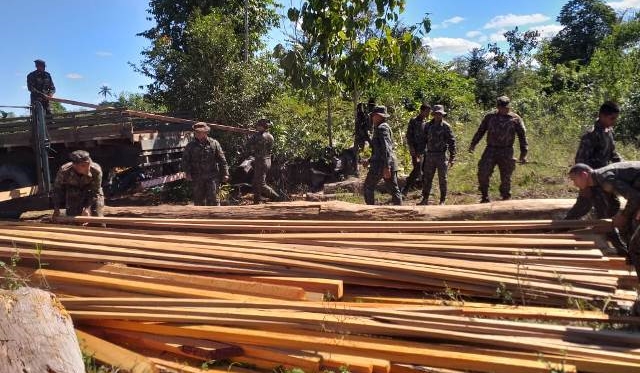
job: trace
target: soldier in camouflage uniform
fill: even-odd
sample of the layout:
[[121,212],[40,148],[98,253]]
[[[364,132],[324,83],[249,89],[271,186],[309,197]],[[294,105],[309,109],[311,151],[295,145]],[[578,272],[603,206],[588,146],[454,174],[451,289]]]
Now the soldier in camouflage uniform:
[[257,132],[250,138],[246,146],[254,158],[253,166],[254,170],[252,183],[253,191],[254,204],[258,204],[262,201],[262,197],[265,196],[272,200],[277,200],[281,198],[272,188],[267,185],[266,180],[267,175],[271,167],[272,150],[274,142],[274,137],[268,132],[271,125],[271,121],[267,119],[260,119],[256,124],[256,128]]
[[513,145],[517,135],[520,146],[520,162],[525,164],[528,150],[524,122],[517,114],[510,112],[509,105],[510,101],[508,97],[502,96],[497,99],[497,111],[485,116],[471,142],[469,151],[473,152],[481,139],[487,132],[487,146],[478,164],[478,172],[479,190],[481,194],[481,203],[486,203],[490,201],[488,195],[490,179],[496,164],[500,172],[500,193],[503,200],[511,199],[511,177],[514,170],[516,161],[514,157]]
[[376,106],[370,115],[372,120],[374,131],[371,144],[372,148],[372,154],[370,158],[367,162],[369,165],[369,170],[364,183],[364,194],[365,202],[369,205],[375,205],[374,192],[379,179],[383,178],[389,193],[392,195],[392,200],[395,205],[402,205],[402,196],[398,186],[397,175],[397,162],[393,147],[393,142],[391,128],[386,122],[388,116],[386,106]]
[[597,189],[604,194],[612,196],[623,196],[627,201],[625,208],[620,212],[620,205],[610,211],[614,227],[621,230],[630,232],[631,237],[628,242],[628,256],[631,262],[636,268],[637,273],[640,277],[640,169],[640,162],[635,161],[631,162],[618,162],[595,170],[586,164],[576,164],[569,170],[569,176],[574,184],[581,191]]
[[[620,112],[618,105],[612,102],[605,102],[600,107],[598,119],[590,130],[582,136],[575,160],[576,164],[582,163],[596,169],[621,161],[621,157],[615,150],[615,144],[612,131]],[[581,218],[588,214],[593,208],[598,219],[612,218],[620,207],[620,202],[615,194],[603,193],[602,188],[594,187],[585,189],[580,191],[575,205],[570,209],[565,218],[572,220]],[[620,236],[619,231],[616,229],[606,235],[621,255],[626,255],[626,246]]]
[[36,68],[37,69],[27,75],[27,88],[30,93],[31,105],[35,105],[35,102],[40,102],[45,110],[45,114],[49,117],[52,115],[50,107],[50,103],[48,99],[55,93],[55,87],[50,74],[44,70],[46,66],[45,61],[39,59],[34,61]]
[[[426,143],[426,150],[424,162],[423,197],[420,205],[427,205],[431,189],[434,176],[437,169],[439,181],[440,195],[439,205],[445,204],[447,192],[447,177],[448,167],[450,167],[455,163],[456,149],[455,138],[451,126],[442,119],[446,114],[443,105],[434,105],[433,118],[425,127]],[[448,150],[449,155],[448,162],[446,155]]]
[[193,125],[194,135],[194,139],[187,144],[183,153],[182,164],[182,168],[185,173],[187,180],[191,181],[194,205],[201,206],[219,206],[220,204],[218,197],[218,183],[228,181],[229,177],[228,165],[223,151],[218,141],[208,136],[210,129],[204,122],[199,122]]
[[53,191],[54,215],[54,219],[60,215],[60,209],[62,205],[66,206],[66,215],[70,217],[80,215],[87,216],[91,215],[100,217],[103,216],[104,200],[104,195],[102,187],[102,171],[100,166],[92,161],[88,152],[80,150],[70,153],[70,162],[61,166],[55,179]]
[[407,178],[402,193],[405,197],[417,181],[422,179],[422,167],[426,143],[425,130],[425,122],[429,116],[431,108],[428,104],[422,104],[418,115],[409,121],[406,134],[406,139],[409,149],[412,161],[412,165],[413,169]]

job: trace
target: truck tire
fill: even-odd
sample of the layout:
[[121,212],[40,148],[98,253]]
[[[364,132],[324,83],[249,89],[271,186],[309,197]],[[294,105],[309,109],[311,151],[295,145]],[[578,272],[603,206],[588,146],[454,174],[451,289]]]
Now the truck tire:
[[0,166],[0,191],[5,191],[28,186],[34,185],[37,183],[26,167],[17,165],[5,164]]

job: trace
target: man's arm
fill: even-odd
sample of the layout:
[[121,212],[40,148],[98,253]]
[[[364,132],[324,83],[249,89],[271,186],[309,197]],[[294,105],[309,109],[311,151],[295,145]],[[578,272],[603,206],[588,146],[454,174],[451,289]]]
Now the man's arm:
[[528,153],[528,145],[526,137],[526,129],[523,121],[520,117],[516,126],[516,133],[518,137],[520,148],[520,159],[521,161],[525,161]]
[[227,161],[223,150],[219,142],[216,141],[216,153],[218,165],[219,168],[222,172],[222,176],[224,177],[228,177],[229,175],[229,169]]
[[451,164],[455,161],[456,153],[457,153],[455,136],[454,135],[451,127],[447,125],[447,141],[449,153],[449,163]]
[[591,138],[591,133],[587,133],[581,137],[578,149],[576,153],[575,159],[575,163],[591,164],[590,160],[592,159],[593,154],[594,146],[593,142]]
[[410,154],[413,158],[416,154],[416,151],[413,140],[415,136],[413,123],[413,119],[410,119],[407,128],[406,134],[406,138],[407,144],[409,148]]
[[391,136],[391,132],[388,126],[384,125],[377,128],[381,131],[381,136],[383,139],[384,151],[383,158],[385,161],[385,167],[390,167],[393,162],[393,141]]
[[28,91],[32,93],[36,93],[35,90],[35,78],[32,73],[31,73],[27,75],[27,87]]
[[632,218],[635,213],[637,212],[640,207],[640,192],[628,183],[617,179],[612,176],[605,179],[602,183],[602,187],[605,192],[622,196],[626,198],[627,202],[625,207],[622,211],[621,214],[628,218]]
[[473,151],[479,142],[483,137],[487,131],[488,127],[489,115],[488,115],[486,116],[485,116],[479,127],[477,131],[474,135],[470,144],[469,151]]
[[91,182],[89,186],[89,193],[88,197],[85,202],[83,209],[88,209],[97,202],[98,196],[102,194],[102,180],[103,174],[101,168],[97,168],[94,170],[92,170],[92,178]]
[[581,191],[577,198],[576,202],[572,207],[567,213],[564,219],[567,220],[577,220],[583,217],[589,213],[593,207],[593,203],[591,199],[586,194],[588,191],[583,192]]
[[63,173],[61,168],[57,173],[54,183],[53,188],[53,195],[54,215],[59,215],[60,206],[64,205],[66,194],[65,196],[64,182],[64,178]]

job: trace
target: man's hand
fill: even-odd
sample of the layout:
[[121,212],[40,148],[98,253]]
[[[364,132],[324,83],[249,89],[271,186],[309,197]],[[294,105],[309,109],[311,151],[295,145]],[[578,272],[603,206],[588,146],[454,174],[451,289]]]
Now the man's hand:
[[224,182],[228,182],[229,180],[229,175],[225,175],[222,177],[222,181]]
[[455,160],[451,159],[450,161],[449,159],[448,166],[449,168],[453,167],[454,163],[455,165]]
[[627,219],[626,218],[622,213],[618,213],[613,217],[612,222],[614,227],[619,229],[623,229],[625,227]]
[[390,167],[385,167],[383,170],[383,178],[387,180],[391,178],[391,172]]

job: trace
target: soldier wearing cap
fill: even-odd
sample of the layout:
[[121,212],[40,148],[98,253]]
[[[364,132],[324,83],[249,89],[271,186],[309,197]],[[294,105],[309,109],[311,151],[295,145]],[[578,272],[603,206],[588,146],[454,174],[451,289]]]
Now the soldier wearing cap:
[[223,151],[219,142],[209,136],[210,127],[205,122],[199,122],[193,125],[194,135],[194,139],[187,144],[183,153],[182,162],[182,168],[185,173],[186,179],[191,181],[192,190],[194,205],[201,206],[219,206],[218,191],[218,181],[226,182],[229,178],[229,174],[228,165]]
[[[439,180],[440,196],[439,205],[445,204],[447,192],[447,176],[448,168],[454,164],[456,153],[456,143],[451,126],[443,119],[446,114],[443,105],[435,105],[433,109],[433,119],[427,123],[425,128],[426,148],[423,173],[423,198],[420,204],[427,205],[435,173],[437,169]],[[449,156],[447,161],[447,151]]]
[[252,183],[254,204],[258,204],[262,201],[262,197],[265,196],[272,200],[278,200],[280,197],[272,188],[267,185],[266,178],[271,167],[271,163],[272,151],[274,143],[274,138],[269,132],[271,121],[264,118],[257,121],[255,127],[258,132],[251,136],[246,145],[247,149],[254,158],[253,166],[254,170]]
[[428,120],[431,109],[430,105],[423,103],[417,116],[411,119],[408,124],[406,135],[406,139],[411,157],[412,163],[412,170],[405,182],[405,185],[402,191],[403,196],[406,196],[416,182],[417,181],[422,179],[422,169],[424,153],[426,145],[425,128],[426,120]]
[[31,105],[33,105],[37,102],[41,103],[48,118],[52,115],[50,107],[49,98],[51,98],[55,92],[55,87],[50,74],[45,71],[46,64],[43,60],[39,59],[34,61],[36,69],[27,75],[27,87],[30,93]]
[[104,194],[102,188],[102,171],[100,166],[96,163],[92,161],[89,153],[82,150],[76,150],[70,154],[70,162],[61,166],[56,176],[53,189],[54,219],[60,215],[60,206],[66,206],[66,215],[71,217],[79,215],[88,216],[103,216],[104,201]]
[[524,122],[518,115],[510,111],[509,105],[510,100],[506,95],[497,98],[497,111],[486,115],[482,121],[470,144],[469,151],[473,152],[481,139],[487,132],[487,146],[478,164],[478,174],[479,190],[481,194],[481,203],[489,203],[489,185],[491,176],[496,165],[499,169],[501,182],[499,190],[503,200],[511,199],[511,179],[516,163],[513,146],[517,135],[520,147],[520,162],[525,164],[528,150]]
[[[575,164],[586,164],[595,170],[613,163],[621,162],[623,158],[615,151],[615,143],[613,135],[613,130],[620,112],[620,108],[616,103],[609,101],[602,104],[599,110],[598,118],[591,129],[582,136],[575,158]],[[601,219],[610,218],[619,210],[620,202],[615,195],[603,193],[601,188],[588,188],[580,191],[576,203],[568,212],[565,219],[580,219],[594,209],[596,218]],[[606,234],[608,238],[620,253],[626,253],[626,247],[618,230],[614,229]]]
[[398,166],[393,147],[392,130],[385,120],[389,117],[386,106],[379,105],[374,108],[370,115],[374,129],[371,143],[372,151],[371,156],[367,162],[369,165],[369,170],[364,183],[364,194],[365,202],[370,205],[375,204],[374,193],[375,187],[380,179],[384,179],[388,191],[392,196],[392,200],[395,205],[402,205],[402,196],[398,186],[397,175]]
[[[594,169],[588,165],[579,163],[573,166],[569,172],[569,176],[575,186],[579,188],[583,199],[589,199],[594,204],[598,203],[597,196],[603,194],[610,198],[624,197],[627,201],[624,209],[620,210],[620,204],[612,206],[608,213],[612,218],[614,228],[627,232],[630,237],[628,241],[628,252],[622,248],[618,248],[618,255],[628,255],[630,260],[636,267],[636,271],[640,277],[640,162],[636,161],[614,163],[598,169]],[[582,193],[595,190],[599,193]]]

